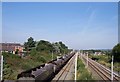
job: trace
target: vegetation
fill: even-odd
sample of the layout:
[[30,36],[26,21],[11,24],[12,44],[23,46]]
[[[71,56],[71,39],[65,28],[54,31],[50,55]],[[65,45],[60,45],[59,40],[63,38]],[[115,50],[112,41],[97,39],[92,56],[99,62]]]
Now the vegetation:
[[109,58],[113,55],[114,55],[114,62],[115,62],[119,63],[120,61],[120,43],[118,43],[118,44],[114,46],[112,50],[82,50],[80,51],[84,53],[88,52],[90,54],[94,54],[96,52],[102,52],[102,53],[107,55]]
[[68,48],[63,42],[59,41],[61,42],[50,43],[49,41],[41,40],[37,42],[38,41],[33,41],[35,40],[31,37],[27,39],[29,40],[28,41],[24,43],[25,51],[28,53],[26,54],[32,53],[36,54],[38,52],[43,52],[52,53],[61,54],[59,53],[64,54],[69,52],[69,50]]
[[4,74],[3,78],[6,79],[13,80],[17,79],[17,75],[21,72],[35,67],[42,64],[52,60],[52,56],[54,60],[55,59],[56,59],[59,54],[63,54],[69,52],[68,47],[64,46],[66,45],[61,42],[51,43],[48,41],[41,40],[37,42],[38,41],[33,41],[35,40],[31,37],[29,38],[28,38],[27,42],[24,43],[24,48],[25,46],[24,52],[25,52],[23,57],[19,56],[18,54],[17,56],[18,51],[16,51],[16,54],[9,53],[5,52],[2,53],[4,57]]
[[[18,74],[22,71],[29,70],[27,69],[33,68],[44,63],[52,60],[52,54],[40,53],[37,55],[32,56],[32,55],[24,57],[25,58],[22,58],[19,56],[15,54],[7,53],[4,52],[3,54],[4,58],[4,77],[2,78],[6,79],[13,80],[17,78],[17,74]],[[55,54],[53,54],[53,59],[56,59],[57,55]]]
[[105,65],[105,66],[110,68],[111,66],[110,62],[111,64],[111,56],[103,55],[89,55],[89,59],[90,58],[98,62],[103,65]]
[[95,50],[92,49],[88,50],[82,50],[79,52],[86,53],[88,52],[88,54],[95,54],[95,52],[101,52],[101,54],[105,54],[110,55],[112,50],[110,49],[101,49]]
[[[67,46],[60,41],[61,42],[57,42],[56,41],[55,46],[58,46],[59,50],[58,52],[62,53],[63,54],[68,53],[68,51],[69,51]],[[56,49],[55,48],[55,50],[56,50]]]
[[94,80],[92,77],[92,73],[88,72],[88,71],[85,67],[85,66],[80,58],[79,60],[78,58],[77,64],[78,62],[77,67],[77,80]]
[[[105,55],[91,55],[93,54],[89,55],[89,59],[90,58],[96,61],[105,66],[109,68],[111,68],[111,54],[107,55],[109,54]],[[120,63],[118,62],[114,62],[114,71],[117,71],[119,75],[120,71]]]
[[114,55],[114,62],[119,62],[120,64],[120,43],[119,43],[113,47],[112,51],[112,55]]
[[52,52],[54,48],[53,47],[51,43],[47,41],[42,40],[38,42],[36,49],[38,52],[43,51]]
[[86,53],[87,52],[92,54],[96,52],[101,52],[103,50],[96,50],[90,49],[92,50],[80,50],[84,53]]
[[36,43],[32,37],[28,38],[28,41],[24,43],[25,51],[30,51],[31,49],[31,48],[35,47],[35,43]]
[[[84,53],[88,52],[89,53],[89,57],[103,65],[109,68],[111,68],[112,54],[114,57],[114,71],[115,71],[119,72],[117,73],[120,74],[120,43],[118,43],[118,44],[114,46],[112,50],[82,50],[80,51]],[[100,55],[92,55],[96,52],[102,52],[102,54]],[[103,54],[105,55],[102,55]]]

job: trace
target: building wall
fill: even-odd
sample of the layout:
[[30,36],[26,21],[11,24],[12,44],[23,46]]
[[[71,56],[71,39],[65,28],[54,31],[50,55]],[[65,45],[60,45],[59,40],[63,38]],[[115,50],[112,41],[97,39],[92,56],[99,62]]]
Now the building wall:
[[15,50],[14,50],[15,52],[18,48],[19,52],[23,52],[23,47],[19,46],[15,46]]
[[5,51],[6,52],[10,52],[14,54],[15,54],[15,53],[18,48],[19,52],[19,53],[23,52],[23,48],[20,44],[16,43],[0,43],[2,46],[1,51],[0,49],[1,52]]

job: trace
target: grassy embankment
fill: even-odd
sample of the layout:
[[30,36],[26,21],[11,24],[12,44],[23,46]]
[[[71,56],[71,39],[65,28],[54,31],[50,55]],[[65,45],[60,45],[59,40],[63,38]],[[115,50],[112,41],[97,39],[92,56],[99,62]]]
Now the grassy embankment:
[[89,72],[85,67],[85,66],[80,58],[78,58],[77,65],[77,78],[78,82],[80,80],[94,80],[94,78],[92,78],[92,73]]
[[[89,55],[89,57],[95,59],[95,61],[96,61],[105,66],[109,68],[111,68],[111,57],[107,55]],[[118,71],[120,71],[120,63],[118,62],[114,62],[114,71],[120,72]]]
[[[49,61],[52,60],[52,54],[48,53],[50,54],[43,52],[44,53],[40,52],[42,53],[38,53],[35,55],[30,55],[23,58],[22,58],[19,56],[15,54],[7,53],[3,53],[4,59],[4,73],[3,78],[6,79],[13,80],[17,79],[17,75],[21,72],[27,70],[31,68],[33,68],[44,63]],[[56,59],[57,55],[55,54],[53,54],[53,59]]]

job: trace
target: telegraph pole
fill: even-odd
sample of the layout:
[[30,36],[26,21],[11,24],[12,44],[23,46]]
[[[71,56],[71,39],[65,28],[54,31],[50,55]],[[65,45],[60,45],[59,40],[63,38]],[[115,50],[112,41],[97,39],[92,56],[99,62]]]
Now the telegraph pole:
[[111,67],[111,81],[113,81],[113,58],[114,58],[112,54],[112,58]]
[[1,82],[3,79],[3,55],[1,55]]
[[86,68],[88,68],[88,51],[87,54],[87,64]]
[[52,61],[53,59],[53,50],[52,52]]
[[75,62],[75,82],[76,82],[77,78],[77,60],[78,52],[76,53]]

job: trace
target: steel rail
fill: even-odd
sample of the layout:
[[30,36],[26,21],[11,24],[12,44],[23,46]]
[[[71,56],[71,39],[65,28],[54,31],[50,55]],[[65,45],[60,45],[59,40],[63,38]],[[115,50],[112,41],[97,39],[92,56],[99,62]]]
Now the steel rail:
[[[95,61],[89,58],[88,60],[89,66],[97,72],[100,77],[104,80],[111,80],[111,71],[107,69],[107,68]],[[120,80],[120,78],[117,74],[113,73],[114,74],[113,77],[114,75],[113,80],[118,81]],[[84,55],[83,57],[85,61],[87,60]]]
[[[66,78],[68,74],[68,73],[73,61],[75,60],[73,60],[75,56],[76,55],[74,55],[63,68],[63,70],[62,68],[60,72],[59,73],[61,74],[56,77],[57,79],[54,80],[54,82],[59,82],[59,80],[60,80],[64,81]],[[62,79],[60,78],[65,77]]]

